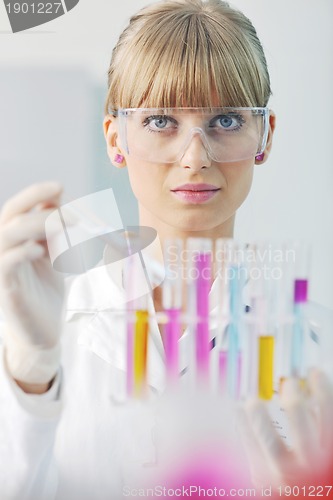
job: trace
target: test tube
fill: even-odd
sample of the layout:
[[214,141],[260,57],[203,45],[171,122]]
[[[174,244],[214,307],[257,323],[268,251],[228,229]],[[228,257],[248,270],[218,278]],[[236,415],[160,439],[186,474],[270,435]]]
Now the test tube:
[[269,329],[268,318],[268,305],[269,301],[267,296],[261,296],[255,298],[253,305],[258,342],[258,396],[262,399],[269,400],[273,397],[274,391],[274,349],[275,339],[273,333],[267,333]]
[[134,348],[134,394],[136,397],[140,397],[144,396],[146,392],[147,376],[147,358],[148,336],[148,313],[147,309],[140,309],[135,312]]
[[228,392],[231,397],[237,399],[239,396],[241,376],[242,366],[242,355],[240,351],[240,345],[241,323],[244,305],[242,298],[242,293],[244,285],[244,278],[245,278],[243,262],[243,248],[235,242],[229,241],[227,273],[228,273],[229,297],[230,321],[228,331],[228,359],[227,366]]
[[294,316],[292,340],[291,355],[291,372],[293,376],[302,378],[306,375],[305,356],[304,348],[306,323],[305,318],[305,309],[308,298],[308,281],[309,271],[310,253],[309,246],[305,244],[294,245],[295,255],[295,266],[294,289]]
[[148,340],[149,325],[148,302],[148,295],[143,293],[142,283],[145,278],[145,274],[139,254],[133,254],[125,260],[124,275],[124,281],[126,293],[128,298],[127,307],[127,329],[126,333],[127,337],[126,354],[126,383],[128,396],[133,397],[141,397],[145,396],[147,383],[147,362]]
[[259,352],[258,387],[258,394],[260,398],[265,400],[269,400],[273,397],[274,389],[274,381],[273,377],[274,371],[274,335],[260,335],[259,340]]
[[239,294],[239,284],[237,275],[239,268],[233,265],[230,269],[231,273],[230,284],[230,309],[231,319],[228,331],[228,361],[227,365],[228,387],[229,395],[234,398],[238,398],[240,369],[239,350],[239,330],[238,316],[240,313],[237,295]]
[[243,395],[248,396],[258,396],[262,399],[269,400],[274,396],[274,383],[275,335],[276,327],[275,306],[279,297],[277,294],[276,283],[280,276],[280,272],[275,275],[277,269],[275,247],[269,242],[256,242],[247,246],[247,258],[249,283],[248,304],[250,309],[247,315],[247,338],[245,343],[246,361],[246,379]]
[[215,243],[215,274],[216,280],[214,284],[215,288],[216,303],[214,304],[213,315],[213,320],[216,324],[215,346],[211,354],[211,386],[214,392],[222,393],[223,394],[227,392],[227,360],[228,356],[226,340],[227,334],[227,328],[229,320],[229,293],[227,275],[228,254],[230,239],[220,238]]
[[293,284],[295,257],[293,249],[286,242],[278,247],[281,257],[278,266],[280,273],[279,279],[274,279],[274,294],[272,304],[272,316],[274,319],[275,330],[274,359],[274,388],[279,391],[282,384],[285,379],[291,376],[291,350],[293,327],[293,306],[294,282]]
[[191,258],[188,273],[190,297],[189,303],[192,310],[189,311],[191,319],[196,321],[195,327],[192,331],[194,334],[195,356],[195,369],[198,382],[209,382],[209,376],[210,347],[209,330],[209,293],[211,285],[212,273],[212,241],[207,238],[188,238],[188,245]]
[[163,285],[163,308],[167,318],[166,324],[164,326],[164,332],[163,337],[165,353],[166,373],[168,387],[174,386],[179,377],[179,341],[182,330],[182,322],[181,318],[182,310],[182,253],[183,245],[181,239],[171,239],[164,242],[164,261],[166,273]]

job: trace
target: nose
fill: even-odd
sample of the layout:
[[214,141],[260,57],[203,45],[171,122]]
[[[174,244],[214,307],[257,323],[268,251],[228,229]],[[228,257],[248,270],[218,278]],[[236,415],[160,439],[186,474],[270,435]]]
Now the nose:
[[193,129],[191,136],[185,146],[183,155],[180,160],[180,165],[184,168],[188,168],[192,170],[198,171],[203,168],[207,168],[211,166],[211,159],[206,148],[202,134],[201,130],[197,131]]

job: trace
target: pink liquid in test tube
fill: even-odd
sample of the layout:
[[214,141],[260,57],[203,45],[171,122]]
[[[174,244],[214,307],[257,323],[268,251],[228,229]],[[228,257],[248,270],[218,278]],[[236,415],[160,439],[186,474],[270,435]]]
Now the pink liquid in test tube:
[[167,377],[168,382],[173,383],[177,381],[179,376],[179,347],[178,343],[181,335],[181,323],[180,319],[181,311],[180,309],[169,309],[165,311],[167,315],[167,322],[165,326],[164,344],[165,352],[166,365]]
[[211,280],[211,257],[210,253],[199,253],[196,263],[197,275],[196,286],[197,308],[196,350],[196,361],[199,378],[208,379],[209,375],[210,341],[209,343],[209,295]]
[[171,239],[164,242],[164,259],[166,274],[163,285],[163,306],[167,319],[164,329],[163,339],[165,354],[167,384],[169,387],[175,385],[179,378],[179,340],[181,336],[182,318],[181,319],[182,311],[182,256],[183,242],[178,239]]

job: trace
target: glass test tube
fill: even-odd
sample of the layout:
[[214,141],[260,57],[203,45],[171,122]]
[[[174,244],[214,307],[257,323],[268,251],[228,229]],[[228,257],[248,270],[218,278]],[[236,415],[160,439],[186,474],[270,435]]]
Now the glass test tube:
[[258,396],[262,399],[269,400],[273,397],[274,391],[274,344],[275,342],[274,335],[266,333],[268,329],[268,315],[267,306],[268,298],[262,296],[256,298],[254,304],[254,312],[256,321],[258,336]]
[[260,335],[259,340],[259,356],[258,379],[258,394],[260,398],[265,400],[269,400],[273,397],[274,389],[274,380],[273,376],[274,372],[274,336],[270,335]]
[[214,309],[214,317],[213,319],[216,323],[216,329],[215,346],[211,354],[211,386],[214,392],[218,392],[223,394],[227,392],[227,361],[228,355],[226,341],[227,329],[229,318],[229,295],[227,279],[227,264],[229,244],[231,240],[224,238],[219,238],[215,243],[215,272],[216,276],[215,291],[217,297]]
[[230,309],[231,319],[228,330],[228,358],[227,366],[228,388],[229,395],[234,398],[237,398],[239,393],[240,375],[239,343],[238,320],[238,316],[240,312],[238,309],[239,307],[237,296],[239,294],[237,274],[238,274],[238,267],[233,265],[230,269],[232,276],[230,280]]
[[134,343],[134,395],[137,397],[145,396],[147,380],[147,357],[148,339],[149,321],[147,309],[140,309],[136,311],[135,316]]
[[280,256],[278,263],[274,262],[275,270],[279,273],[278,278],[273,280],[274,284],[272,301],[271,314],[273,319],[275,336],[274,355],[274,389],[280,390],[282,382],[291,375],[291,365],[290,361],[291,357],[292,328],[293,306],[293,281],[294,265],[295,261],[294,257],[294,253],[287,243],[277,246],[275,251],[279,252]]
[[236,399],[239,397],[242,365],[242,355],[240,351],[240,337],[241,321],[244,306],[242,298],[243,284],[244,286],[243,259],[242,248],[235,242],[229,241],[227,273],[229,288],[229,298],[230,320],[228,331],[228,357],[227,366],[228,392],[231,397]]
[[274,249],[270,243],[258,242],[247,246],[247,268],[249,281],[248,286],[248,300],[250,309],[247,315],[247,338],[245,343],[246,373],[247,380],[244,384],[244,396],[258,396],[263,399],[267,400],[271,399],[274,393],[274,361],[275,339],[274,334],[276,327],[276,318],[273,318],[273,305],[277,300],[275,284],[273,277],[276,269]]
[[167,385],[173,385],[179,380],[179,341],[182,330],[182,323],[181,319],[182,309],[182,253],[183,245],[181,239],[174,239],[172,240],[166,240],[164,244],[164,261],[166,272],[165,278],[163,284],[163,308],[167,317],[167,321],[164,327],[164,333],[163,338],[165,354]]
[[125,260],[124,277],[124,282],[128,300],[127,303],[127,320],[126,371],[126,383],[128,396],[133,397],[142,397],[146,394],[147,376],[147,362],[148,340],[149,325],[148,302],[148,296],[143,293],[145,287],[143,285],[145,277],[141,261],[137,252]]
[[294,288],[294,316],[292,340],[291,353],[291,375],[302,378],[306,376],[305,354],[304,350],[306,325],[305,316],[305,308],[308,297],[308,286],[309,266],[310,256],[309,247],[304,244],[299,244],[294,246],[295,252],[295,259],[296,263],[295,267]]
[[244,257],[242,265],[244,270],[244,279],[243,279],[245,290],[242,303],[244,315],[243,314],[242,330],[243,332],[241,345],[242,355],[242,365],[240,389],[240,396],[245,398],[249,396],[257,396],[258,388],[258,362],[257,335],[254,317],[254,298],[257,294],[257,280],[252,279],[257,268],[257,247],[255,244],[247,245],[243,246],[242,250]]
[[211,285],[212,271],[212,241],[207,238],[188,238],[188,247],[191,255],[190,268],[188,269],[189,283],[189,289],[191,296],[189,302],[192,309],[189,313],[191,320],[195,319],[194,337],[195,351],[195,366],[197,381],[209,382],[210,341],[209,336],[209,293]]

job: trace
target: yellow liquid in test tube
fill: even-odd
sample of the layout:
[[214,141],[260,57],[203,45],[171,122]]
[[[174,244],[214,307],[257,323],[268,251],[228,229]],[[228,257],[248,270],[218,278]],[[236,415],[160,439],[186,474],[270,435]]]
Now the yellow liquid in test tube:
[[148,332],[148,311],[140,310],[136,312],[135,321],[134,344],[134,390],[135,396],[140,397],[144,395],[146,386],[147,358]]
[[268,400],[272,398],[273,394],[273,383],[274,343],[274,336],[259,336],[259,362],[258,385],[258,389],[259,397],[263,399]]

